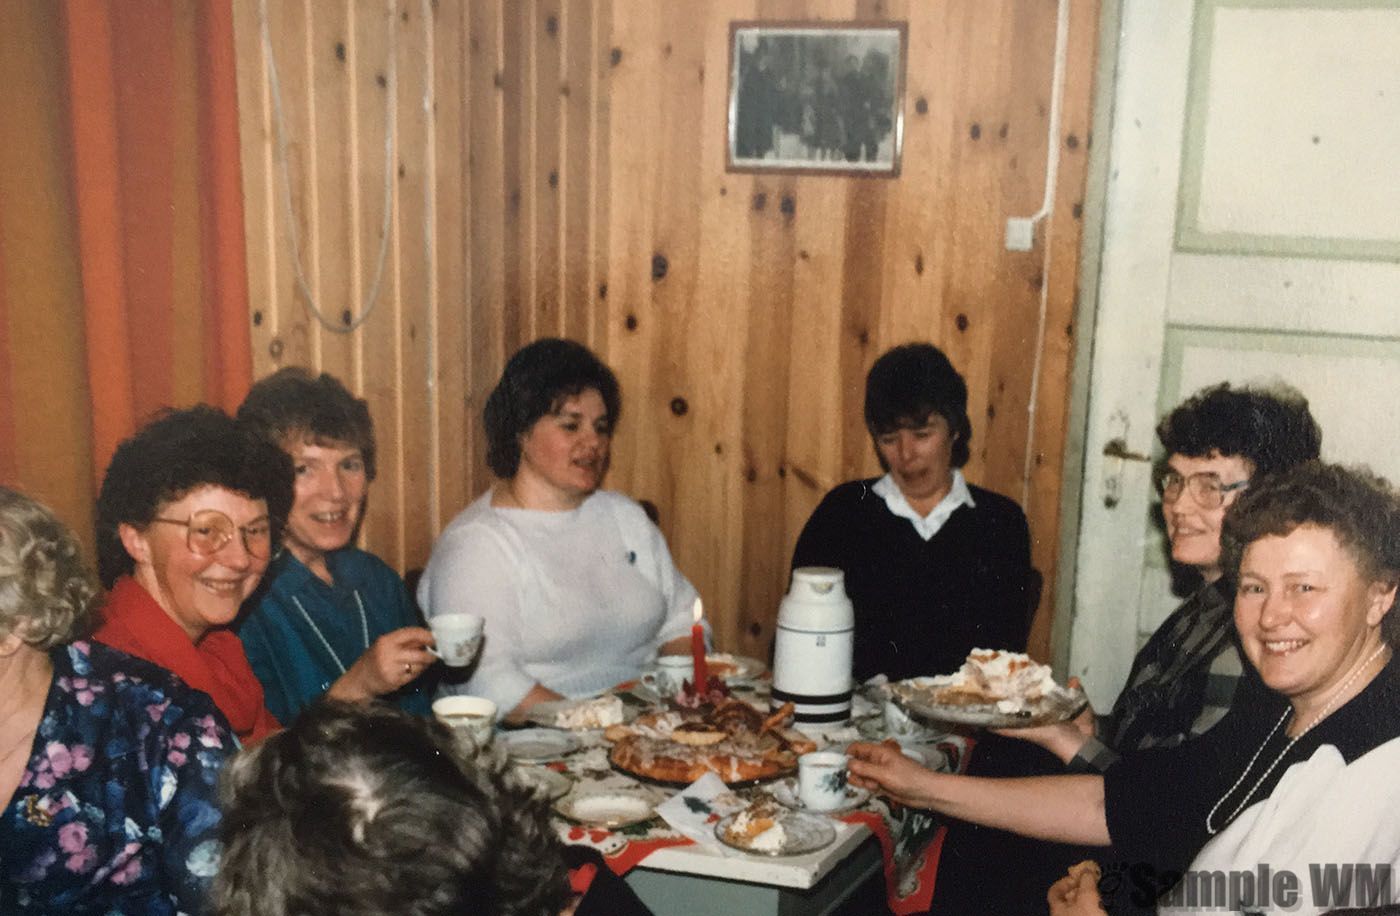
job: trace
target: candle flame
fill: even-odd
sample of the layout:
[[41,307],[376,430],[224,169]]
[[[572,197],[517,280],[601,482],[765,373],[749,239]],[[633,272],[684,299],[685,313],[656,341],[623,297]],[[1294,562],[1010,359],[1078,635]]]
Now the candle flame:
[[702,600],[697,596],[693,608],[693,619],[696,624],[701,622],[703,615]]

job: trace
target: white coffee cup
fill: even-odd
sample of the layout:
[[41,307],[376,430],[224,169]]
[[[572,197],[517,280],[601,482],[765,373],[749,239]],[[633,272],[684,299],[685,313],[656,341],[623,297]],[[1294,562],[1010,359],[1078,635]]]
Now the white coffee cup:
[[841,752],[819,751],[802,755],[798,760],[798,796],[804,807],[813,811],[831,811],[845,804],[848,779],[847,756]]
[[450,728],[463,746],[472,753],[485,748],[491,743],[494,733],[495,719],[498,709],[496,702],[483,697],[459,695],[442,697],[433,702],[432,709],[435,718]]
[[665,696],[674,695],[681,690],[683,681],[693,679],[693,658],[688,655],[662,655],[657,658],[652,667],[642,678],[643,682]]
[[485,620],[475,614],[457,613],[434,616],[427,621],[434,636],[436,647],[433,651],[449,667],[462,667],[470,664],[475,658],[481,646]]

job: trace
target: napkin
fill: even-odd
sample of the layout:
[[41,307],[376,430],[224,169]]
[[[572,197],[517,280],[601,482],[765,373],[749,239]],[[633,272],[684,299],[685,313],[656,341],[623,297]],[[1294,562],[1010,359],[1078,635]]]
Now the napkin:
[[709,772],[655,809],[671,828],[698,843],[720,849],[724,848],[715,835],[715,825],[726,816],[736,813],[747,806],[747,802],[726,786],[716,774]]

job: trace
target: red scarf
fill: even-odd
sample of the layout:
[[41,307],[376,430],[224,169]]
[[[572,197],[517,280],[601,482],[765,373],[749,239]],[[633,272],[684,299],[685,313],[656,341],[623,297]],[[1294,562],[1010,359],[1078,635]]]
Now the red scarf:
[[196,645],[185,631],[133,577],[123,576],[116,583],[108,595],[102,611],[102,623],[93,637],[110,646],[168,669],[192,687],[209,695],[243,743],[256,742],[281,726],[265,707],[263,689],[252,670],[240,641],[234,633],[223,627],[210,629]]

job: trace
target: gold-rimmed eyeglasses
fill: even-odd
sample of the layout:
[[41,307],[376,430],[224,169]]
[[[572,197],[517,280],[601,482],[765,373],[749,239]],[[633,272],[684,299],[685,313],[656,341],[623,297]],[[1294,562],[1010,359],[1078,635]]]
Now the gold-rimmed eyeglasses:
[[1219,475],[1213,472],[1198,472],[1185,477],[1171,468],[1162,468],[1155,474],[1154,484],[1164,503],[1174,503],[1181,495],[1184,490],[1189,490],[1193,500],[1202,508],[1215,509],[1223,505],[1227,494],[1245,489],[1250,483],[1248,479],[1225,485]]
[[271,523],[265,516],[248,525],[238,526],[223,512],[211,509],[195,511],[187,520],[153,517],[153,522],[185,526],[187,531],[186,543],[190,551],[200,556],[213,556],[231,542],[236,533],[240,535],[244,547],[248,554],[260,559],[267,559],[271,554],[272,532]]

